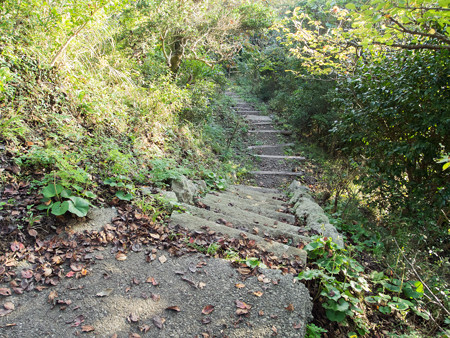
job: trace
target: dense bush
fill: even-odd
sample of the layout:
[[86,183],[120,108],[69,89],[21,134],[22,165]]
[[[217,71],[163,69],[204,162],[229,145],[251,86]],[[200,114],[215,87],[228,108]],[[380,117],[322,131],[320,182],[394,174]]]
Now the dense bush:
[[416,216],[437,207],[434,216],[437,220],[440,207],[447,210],[450,195],[449,172],[443,172],[442,165],[435,162],[441,155],[442,149],[448,150],[450,146],[448,135],[450,128],[450,87],[448,58],[449,52],[418,52],[404,51],[386,57],[382,60],[365,64],[361,63],[353,77],[340,81],[336,90],[336,108],[339,112],[339,118],[334,130],[348,152],[359,157],[370,175],[361,178],[366,193],[377,197],[376,200],[383,209],[390,212],[401,209],[404,215]]

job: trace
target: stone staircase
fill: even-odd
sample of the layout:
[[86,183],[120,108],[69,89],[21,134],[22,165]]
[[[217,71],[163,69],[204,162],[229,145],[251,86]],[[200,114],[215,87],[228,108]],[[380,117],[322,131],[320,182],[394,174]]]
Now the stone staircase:
[[[210,193],[198,200],[200,207],[187,204],[180,205],[186,209],[188,213],[173,213],[171,219],[171,223],[187,228],[193,231],[202,231],[206,232],[213,231],[227,237],[234,238],[247,238],[253,241],[262,249],[272,253],[279,257],[289,257],[306,264],[306,252],[299,248],[308,242],[308,238],[299,233],[299,227],[295,226],[295,216],[289,213],[287,203],[282,201],[283,195],[277,191],[261,188],[235,185],[230,187],[228,191],[220,193]],[[288,244],[282,243],[287,240]]]
[[[329,222],[323,211],[310,195],[307,188],[296,181],[292,181],[295,177],[304,175],[301,171],[288,171],[289,167],[295,166],[306,158],[299,156],[284,156],[284,148],[294,145],[284,138],[289,132],[274,129],[272,117],[263,115],[252,106],[233,93],[227,93],[234,101],[234,111],[247,120],[250,130],[250,144],[248,148],[251,156],[258,158],[258,169],[251,172],[259,186],[233,185],[224,192],[213,192],[197,198],[197,203],[193,203],[192,195],[195,190],[193,182],[176,183],[172,187],[186,213],[172,213],[170,224],[180,226],[196,232],[213,232],[228,238],[247,238],[253,240],[262,249],[281,257],[289,257],[306,264],[306,252],[302,249],[313,233],[331,237],[339,244],[344,245],[336,230]],[[290,199],[277,188],[272,188],[291,182],[289,187]],[[185,198],[186,191],[190,191],[192,196]]]

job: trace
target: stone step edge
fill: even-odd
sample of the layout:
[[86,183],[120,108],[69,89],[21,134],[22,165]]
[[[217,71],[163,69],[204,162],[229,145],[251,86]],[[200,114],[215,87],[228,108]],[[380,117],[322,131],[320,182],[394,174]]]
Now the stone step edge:
[[269,116],[262,115],[258,115],[246,114],[248,115],[243,115],[244,118],[253,120],[268,121],[272,121],[272,118]]
[[249,173],[253,175],[271,175],[290,176],[302,176],[305,174],[302,172],[294,172],[276,171],[250,171]]
[[286,135],[291,135],[292,133],[292,131],[284,130],[249,130],[248,133],[276,133]]
[[[277,211],[281,208],[278,206],[274,208],[273,204],[267,203],[268,202],[256,201],[256,205],[249,203],[250,201],[237,196],[233,196],[208,194],[204,197],[198,200],[200,201],[208,206],[213,207],[220,209],[222,205],[230,206],[230,202],[232,205],[232,207],[239,209],[243,211],[248,212],[269,218],[273,219],[276,221],[287,223],[293,225],[295,222],[295,216],[289,213]],[[285,208],[286,212],[289,209]]]
[[220,225],[202,218],[187,214],[173,213],[170,220],[170,224],[174,225],[174,223],[193,231],[205,231],[204,226],[217,233],[227,235],[233,238],[243,238],[242,233],[249,239],[254,240],[256,245],[265,250],[273,253],[280,258],[284,255],[296,259],[306,265],[307,257],[306,251],[296,248],[274,241],[270,242],[261,237],[235,229]]
[[236,190],[244,192],[249,190],[251,191],[255,191],[259,193],[269,193],[278,194],[282,195],[283,194],[281,190],[273,188],[268,188],[256,186],[244,185],[236,184],[238,185],[233,185],[229,186],[229,190]]
[[240,202],[246,202],[253,203],[251,202],[260,203],[264,203],[277,208],[278,209],[287,209],[289,203],[282,201],[278,199],[274,199],[275,196],[271,196],[267,194],[264,199],[259,196],[255,194],[247,193],[238,191],[224,190],[220,195],[231,198],[236,198]]
[[303,161],[307,159],[305,157],[297,156],[292,156],[274,155],[266,155],[254,154],[250,154],[253,156],[262,158],[273,159],[293,159]]
[[259,126],[271,125],[274,123],[270,121],[266,121],[268,122],[260,122],[252,123],[252,125],[257,126],[258,126],[261,125]]
[[283,143],[285,144],[269,145],[264,145],[248,146],[247,149],[256,149],[271,148],[286,147],[290,146],[294,146],[294,143]]

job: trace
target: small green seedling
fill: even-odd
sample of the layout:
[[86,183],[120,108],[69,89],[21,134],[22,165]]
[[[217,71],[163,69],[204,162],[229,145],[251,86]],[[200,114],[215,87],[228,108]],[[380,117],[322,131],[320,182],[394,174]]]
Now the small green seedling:
[[108,185],[112,187],[122,188],[127,189],[123,190],[118,190],[115,194],[116,197],[121,200],[130,201],[134,198],[132,194],[127,192],[127,190],[132,190],[134,185],[130,184],[126,184],[123,182],[114,178],[109,178],[104,181],[104,184]]
[[225,190],[226,188],[226,181],[223,177],[212,172],[208,172],[206,175],[205,182],[208,187],[212,190]]

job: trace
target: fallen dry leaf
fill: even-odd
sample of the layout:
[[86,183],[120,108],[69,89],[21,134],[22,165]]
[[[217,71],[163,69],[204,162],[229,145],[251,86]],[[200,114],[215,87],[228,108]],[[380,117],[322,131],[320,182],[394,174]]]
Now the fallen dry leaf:
[[258,313],[259,316],[263,316],[264,315],[264,311],[262,310],[261,309]]
[[266,278],[265,275],[262,274],[257,277],[258,281],[268,284],[266,283],[270,283],[270,279]]
[[245,286],[245,285],[241,283],[237,283],[236,285],[235,283],[235,287],[239,289],[246,287]]
[[127,259],[127,256],[123,253],[122,252],[118,252],[115,257],[117,259],[115,260],[122,261],[123,261]]
[[89,325],[84,325],[86,326],[81,326],[82,333],[83,332],[91,332],[95,330],[95,328],[93,326]]
[[197,288],[197,287],[196,283],[192,281],[187,278],[183,277],[181,277],[181,281],[182,280],[186,282],[195,288]]
[[179,307],[177,306],[171,306],[169,307],[168,307],[164,310],[169,310],[177,312],[180,312],[181,311]]
[[71,327],[76,327],[80,325],[80,324],[84,322],[84,316],[82,315],[80,315],[76,317],[72,322]]
[[151,294],[151,296],[152,300],[156,302],[160,300],[161,298],[161,296],[157,294]]
[[37,237],[38,234],[36,230],[34,229],[30,229],[28,232],[29,235],[33,237]]
[[130,333],[129,336],[129,338],[141,338],[141,336],[139,334],[135,333]]
[[302,327],[302,323],[300,322],[298,323],[294,323],[293,326],[294,329],[300,329]]
[[207,315],[208,315],[214,311],[215,307],[213,305],[209,304],[205,306],[202,311],[202,314]]
[[0,309],[0,317],[2,317],[6,315],[7,315],[13,311],[14,310],[6,309]]
[[257,292],[253,292],[254,295],[258,297],[261,297],[263,294],[263,292],[259,291],[255,291]]
[[278,332],[277,333],[277,328],[274,326],[272,326],[272,331],[273,331],[276,336]]
[[211,318],[209,317],[204,317],[201,321],[202,323],[206,325],[207,324],[211,323]]
[[55,303],[55,299],[58,297],[58,293],[54,290],[53,290],[49,293],[48,300],[51,303]]
[[128,322],[138,322],[139,320],[139,316],[134,313],[131,313],[127,318]]
[[22,270],[21,274],[22,276],[22,278],[24,278],[28,279],[33,277],[33,271],[31,270]]
[[201,290],[202,289],[207,285],[205,283],[201,282],[199,282],[198,286]]
[[43,268],[44,276],[46,276],[47,277],[51,275],[53,271],[53,269],[49,267],[45,267]]
[[293,304],[289,304],[285,309],[288,311],[294,311],[294,307]]
[[151,233],[150,236],[155,239],[158,240],[160,239],[160,235],[159,234]]
[[53,256],[52,258],[52,262],[57,265],[62,264],[63,262],[63,260],[61,256]]
[[238,308],[236,311],[237,316],[238,315],[242,315],[250,313],[249,312],[249,310],[247,309]]
[[14,304],[11,302],[7,302],[3,305],[6,310],[14,310],[15,308]]
[[241,309],[250,309],[252,306],[248,304],[246,304],[246,303],[239,300],[236,300],[235,302],[237,307]]
[[5,296],[10,296],[12,292],[11,293],[11,289],[7,288],[0,288],[0,295]]
[[15,242],[12,242],[10,247],[12,251],[21,251],[25,249],[25,247],[23,243],[17,241],[13,241]]
[[153,323],[157,328],[162,329],[163,327],[163,325],[166,320],[164,318],[157,316],[156,316],[152,318],[153,322]]
[[153,278],[155,277],[148,277],[146,281],[146,283],[150,283],[154,286],[158,286],[160,284]]
[[239,267],[237,270],[239,273],[244,275],[251,274],[252,270],[250,268],[246,267]]
[[139,329],[141,332],[147,333],[149,331],[151,327],[148,325],[147,324],[140,326]]
[[158,259],[162,265],[163,264],[167,261],[167,258],[163,255],[159,257]]
[[112,288],[109,288],[105,289],[101,291],[96,294],[97,297],[106,297],[110,295],[113,291],[113,289]]
[[71,270],[77,272],[82,270],[83,269],[83,265],[80,263],[72,263],[70,266]]

